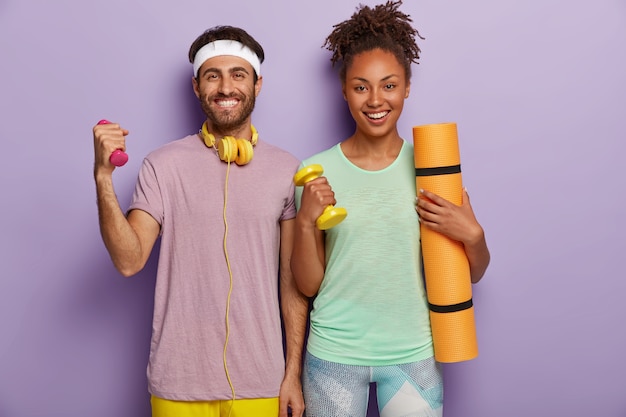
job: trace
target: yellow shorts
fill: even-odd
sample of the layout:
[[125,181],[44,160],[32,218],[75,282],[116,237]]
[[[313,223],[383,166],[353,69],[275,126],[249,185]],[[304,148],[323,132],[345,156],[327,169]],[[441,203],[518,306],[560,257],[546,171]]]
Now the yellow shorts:
[[223,400],[207,401],[173,401],[151,396],[152,413],[152,417],[277,417],[279,413],[279,401],[278,397],[272,398],[248,399]]

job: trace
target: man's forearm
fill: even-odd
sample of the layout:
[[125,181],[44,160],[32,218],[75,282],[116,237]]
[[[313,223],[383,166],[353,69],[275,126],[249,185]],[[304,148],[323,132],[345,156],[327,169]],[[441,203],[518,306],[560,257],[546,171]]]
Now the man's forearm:
[[289,376],[300,378],[302,362],[302,355],[304,348],[304,342],[306,331],[308,311],[308,298],[299,291],[296,286],[292,276],[288,278],[281,278],[281,306],[285,331],[286,353],[286,367],[285,371],[286,377]]
[[129,223],[121,209],[116,195],[115,194],[111,177],[105,177],[101,178],[96,178],[96,185],[98,210],[100,230],[103,241],[116,268],[125,276],[130,276],[137,272],[142,267],[137,267],[141,262],[141,246],[137,235]]

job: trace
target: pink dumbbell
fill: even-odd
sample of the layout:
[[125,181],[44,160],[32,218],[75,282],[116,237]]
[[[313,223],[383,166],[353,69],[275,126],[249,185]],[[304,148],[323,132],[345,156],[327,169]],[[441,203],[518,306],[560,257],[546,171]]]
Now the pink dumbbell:
[[[126,164],[128,160],[128,156],[126,153],[119,149],[117,149],[111,154],[109,159],[111,163],[112,164],[118,167],[120,167]],[[98,125],[111,123],[107,120],[103,119],[98,122]]]

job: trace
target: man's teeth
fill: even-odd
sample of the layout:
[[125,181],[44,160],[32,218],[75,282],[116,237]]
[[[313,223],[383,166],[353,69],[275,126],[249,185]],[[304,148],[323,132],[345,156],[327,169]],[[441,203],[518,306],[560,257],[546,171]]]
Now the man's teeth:
[[236,100],[228,100],[224,101],[218,101],[217,104],[222,107],[232,107],[236,105],[238,101]]
[[367,114],[368,118],[373,119],[380,119],[384,117],[388,114],[388,111],[384,111],[384,112],[373,113]]

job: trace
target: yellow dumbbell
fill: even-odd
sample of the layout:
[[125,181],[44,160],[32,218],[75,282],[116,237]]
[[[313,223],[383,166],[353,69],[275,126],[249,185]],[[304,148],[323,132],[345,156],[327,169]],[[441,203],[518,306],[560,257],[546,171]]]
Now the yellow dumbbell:
[[[321,230],[329,229],[335,226],[345,219],[347,212],[345,208],[337,208],[332,205],[328,205],[324,210],[322,214],[317,218],[316,223],[317,227]],[[293,179],[296,186],[302,186],[306,183],[320,176],[323,172],[323,167],[318,164],[313,164],[303,168],[296,173]]]

